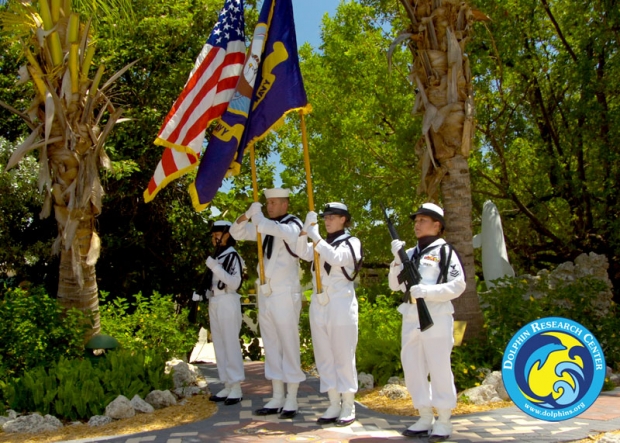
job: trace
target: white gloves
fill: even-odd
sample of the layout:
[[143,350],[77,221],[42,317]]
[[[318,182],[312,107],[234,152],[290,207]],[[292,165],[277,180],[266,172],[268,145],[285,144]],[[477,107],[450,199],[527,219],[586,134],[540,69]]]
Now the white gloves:
[[401,264],[401,262],[398,252],[405,246],[405,242],[401,240],[397,239],[391,241],[391,251],[395,258],[395,263],[397,264]]
[[321,239],[321,236],[319,232],[319,228],[318,224],[314,224],[307,227],[307,233],[309,238],[313,240],[314,243],[318,243]]
[[192,299],[192,301],[197,302],[202,300],[202,296],[196,292],[193,292]]
[[310,226],[315,225],[316,225],[318,221],[317,214],[315,211],[311,211],[307,213],[302,231],[307,232],[305,233],[309,232]]
[[209,269],[214,270],[212,269],[218,265],[218,261],[215,259],[211,257],[208,257],[206,261],[206,264]]
[[245,213],[245,215],[248,220],[252,218],[255,214],[260,213],[261,213],[261,210],[262,204],[258,202],[253,202]]
[[427,292],[423,285],[415,285],[410,288],[410,293],[412,300],[415,299],[422,298],[422,299],[426,298],[427,294]]
[[261,211],[259,211],[252,216],[251,220],[254,225],[259,225],[265,218],[265,217]]

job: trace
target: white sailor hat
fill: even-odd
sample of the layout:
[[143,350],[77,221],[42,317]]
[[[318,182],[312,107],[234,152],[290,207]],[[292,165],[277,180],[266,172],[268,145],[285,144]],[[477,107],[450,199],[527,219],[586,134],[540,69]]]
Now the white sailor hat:
[[426,215],[432,218],[432,219],[441,223],[442,227],[445,227],[444,212],[442,208],[437,205],[433,203],[423,203],[420,207],[415,213],[411,214],[411,219],[415,221],[416,215]]
[[338,202],[333,202],[326,204],[320,216],[323,217],[326,215],[332,215],[330,214],[345,216],[349,221],[351,218],[351,216],[346,205],[342,203]]
[[211,233],[218,232],[226,232],[229,230],[232,225],[232,223],[228,221],[223,220],[219,220],[214,222],[210,231]]
[[265,189],[263,190],[264,194],[267,199],[272,198],[288,198],[290,193],[290,190],[285,188],[274,188],[270,189]]

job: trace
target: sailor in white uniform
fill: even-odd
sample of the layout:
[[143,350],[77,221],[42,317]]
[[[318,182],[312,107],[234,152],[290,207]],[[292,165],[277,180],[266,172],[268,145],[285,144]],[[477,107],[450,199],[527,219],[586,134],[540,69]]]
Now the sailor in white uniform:
[[241,286],[244,263],[234,247],[235,241],[228,232],[232,224],[227,221],[216,221],[211,230],[212,242],[215,249],[214,256],[207,257],[206,264],[208,268],[206,295],[209,301],[209,317],[211,334],[213,342],[219,379],[226,384],[224,389],[211,396],[209,400],[219,402],[223,401],[225,405],[233,405],[239,403],[242,399],[241,382],[245,380],[242,352],[239,343],[239,338],[242,322],[240,296],[237,292]]
[[360,240],[346,233],[345,228],[350,226],[351,216],[346,205],[336,202],[327,204],[321,215],[324,219],[327,236],[324,240],[319,233],[316,212],[312,211],[307,214],[303,230],[297,243],[296,251],[300,258],[309,261],[314,261],[314,248],[320,257],[318,266],[322,290],[317,294],[315,262],[312,267],[314,287],[310,309],[310,324],[316,364],[320,379],[320,392],[327,392],[331,405],[317,421],[320,425],[334,423],[338,426],[349,426],[355,419],[354,397],[358,387],[355,353],[358,340],[358,306],[354,286],[354,280],[361,265],[363,255]]
[[[257,230],[261,234],[266,282],[260,286],[258,297],[259,312],[258,317],[265,353],[265,377],[272,382],[273,391],[271,400],[253,413],[260,415],[280,414],[280,418],[292,418],[298,413],[297,392],[300,383],[307,378],[301,369],[300,354],[299,321],[301,306],[301,290],[299,278],[299,260],[294,250],[302,225],[301,221],[296,217],[287,213],[288,209],[290,190],[276,188],[265,190],[266,204],[269,219],[263,215],[260,203],[255,202],[231,227],[231,235],[237,240],[257,241]],[[286,397],[284,388],[286,382]]]
[[[447,439],[451,433],[452,427],[450,422],[451,410],[456,407],[457,400],[450,359],[453,343],[453,317],[454,309],[451,301],[461,295],[466,287],[463,267],[456,251],[440,237],[444,227],[443,209],[432,203],[425,203],[411,216],[415,222],[415,234],[418,240],[416,247],[407,250],[407,256],[415,263],[422,278],[419,284],[411,287],[409,301],[400,305],[398,309],[403,316],[401,359],[405,375],[406,386],[411,396],[415,408],[419,409],[420,419],[402,433],[409,438],[430,434],[429,441],[439,441]],[[405,284],[398,284],[398,276],[403,267],[398,254],[399,250],[404,247],[405,241],[393,240],[391,245],[395,260],[390,264],[389,283],[391,289],[405,291]],[[417,298],[424,298],[434,325],[423,332],[421,331],[416,302]],[[432,407],[437,409],[438,417],[435,421]]]

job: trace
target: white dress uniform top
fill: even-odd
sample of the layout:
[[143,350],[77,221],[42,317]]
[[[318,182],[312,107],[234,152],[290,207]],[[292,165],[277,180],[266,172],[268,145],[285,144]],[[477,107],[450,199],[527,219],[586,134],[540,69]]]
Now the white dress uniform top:
[[240,296],[237,291],[241,283],[244,264],[242,259],[233,247],[227,247],[216,259],[218,264],[212,268],[213,276],[211,290],[208,294],[210,327],[213,341],[219,378],[223,383],[234,384],[245,380],[242,354],[239,342],[239,335],[242,323]]
[[[320,378],[320,392],[327,392],[333,388],[340,393],[356,393],[358,388],[355,354],[358,338],[358,306],[353,283],[343,274],[343,268],[349,277],[354,275],[357,264],[362,256],[360,240],[344,232],[329,244],[325,239],[316,243],[316,249],[320,256],[319,266],[323,295],[317,295],[316,279],[313,279],[314,287],[310,309],[310,323],[315,359]],[[300,236],[297,243],[296,251],[300,258],[310,262],[314,260],[313,242],[308,242],[308,236]],[[313,266],[312,271],[314,276],[317,269]]]
[[259,292],[258,299],[259,312],[258,317],[265,353],[265,377],[269,380],[280,380],[286,383],[299,383],[307,378],[301,369],[300,356],[299,322],[301,307],[301,289],[299,281],[299,260],[292,253],[303,224],[297,217],[288,214],[277,220],[263,218],[257,226],[248,221],[234,223],[229,232],[235,240],[257,241],[257,228],[263,239],[263,246],[267,248],[264,254],[264,266],[266,282],[272,292],[269,296]]
[[[406,385],[416,408],[454,409],[457,403],[456,390],[454,384],[450,358],[453,345],[453,316],[454,308],[451,301],[461,295],[466,287],[463,268],[456,252],[449,253],[450,248],[441,237],[420,252],[417,246],[406,251],[410,259],[420,253],[420,260],[418,268],[422,278],[419,287],[434,323],[431,328],[421,333],[416,303],[402,303],[398,309],[403,316],[401,358],[405,375]],[[405,291],[404,284],[398,284],[398,275],[403,268],[402,264],[393,261],[390,267],[389,278],[390,288],[395,291],[400,290]],[[441,252],[442,248],[446,257],[450,256],[445,282],[439,284]],[[428,379],[429,373],[431,378],[429,385]]]

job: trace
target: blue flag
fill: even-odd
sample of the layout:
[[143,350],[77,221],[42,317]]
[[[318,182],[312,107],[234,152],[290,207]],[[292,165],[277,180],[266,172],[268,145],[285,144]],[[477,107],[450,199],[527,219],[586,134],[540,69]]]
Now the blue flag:
[[300,70],[291,0],[265,0],[260,15],[239,81],[234,95],[212,134],[210,141],[203,155],[195,181],[189,188],[194,208],[198,211],[204,210],[211,201],[225,178],[239,173],[245,149],[265,137],[273,129],[277,129],[284,121],[284,116],[290,112],[301,110],[305,113],[310,112],[311,107],[308,103]]

